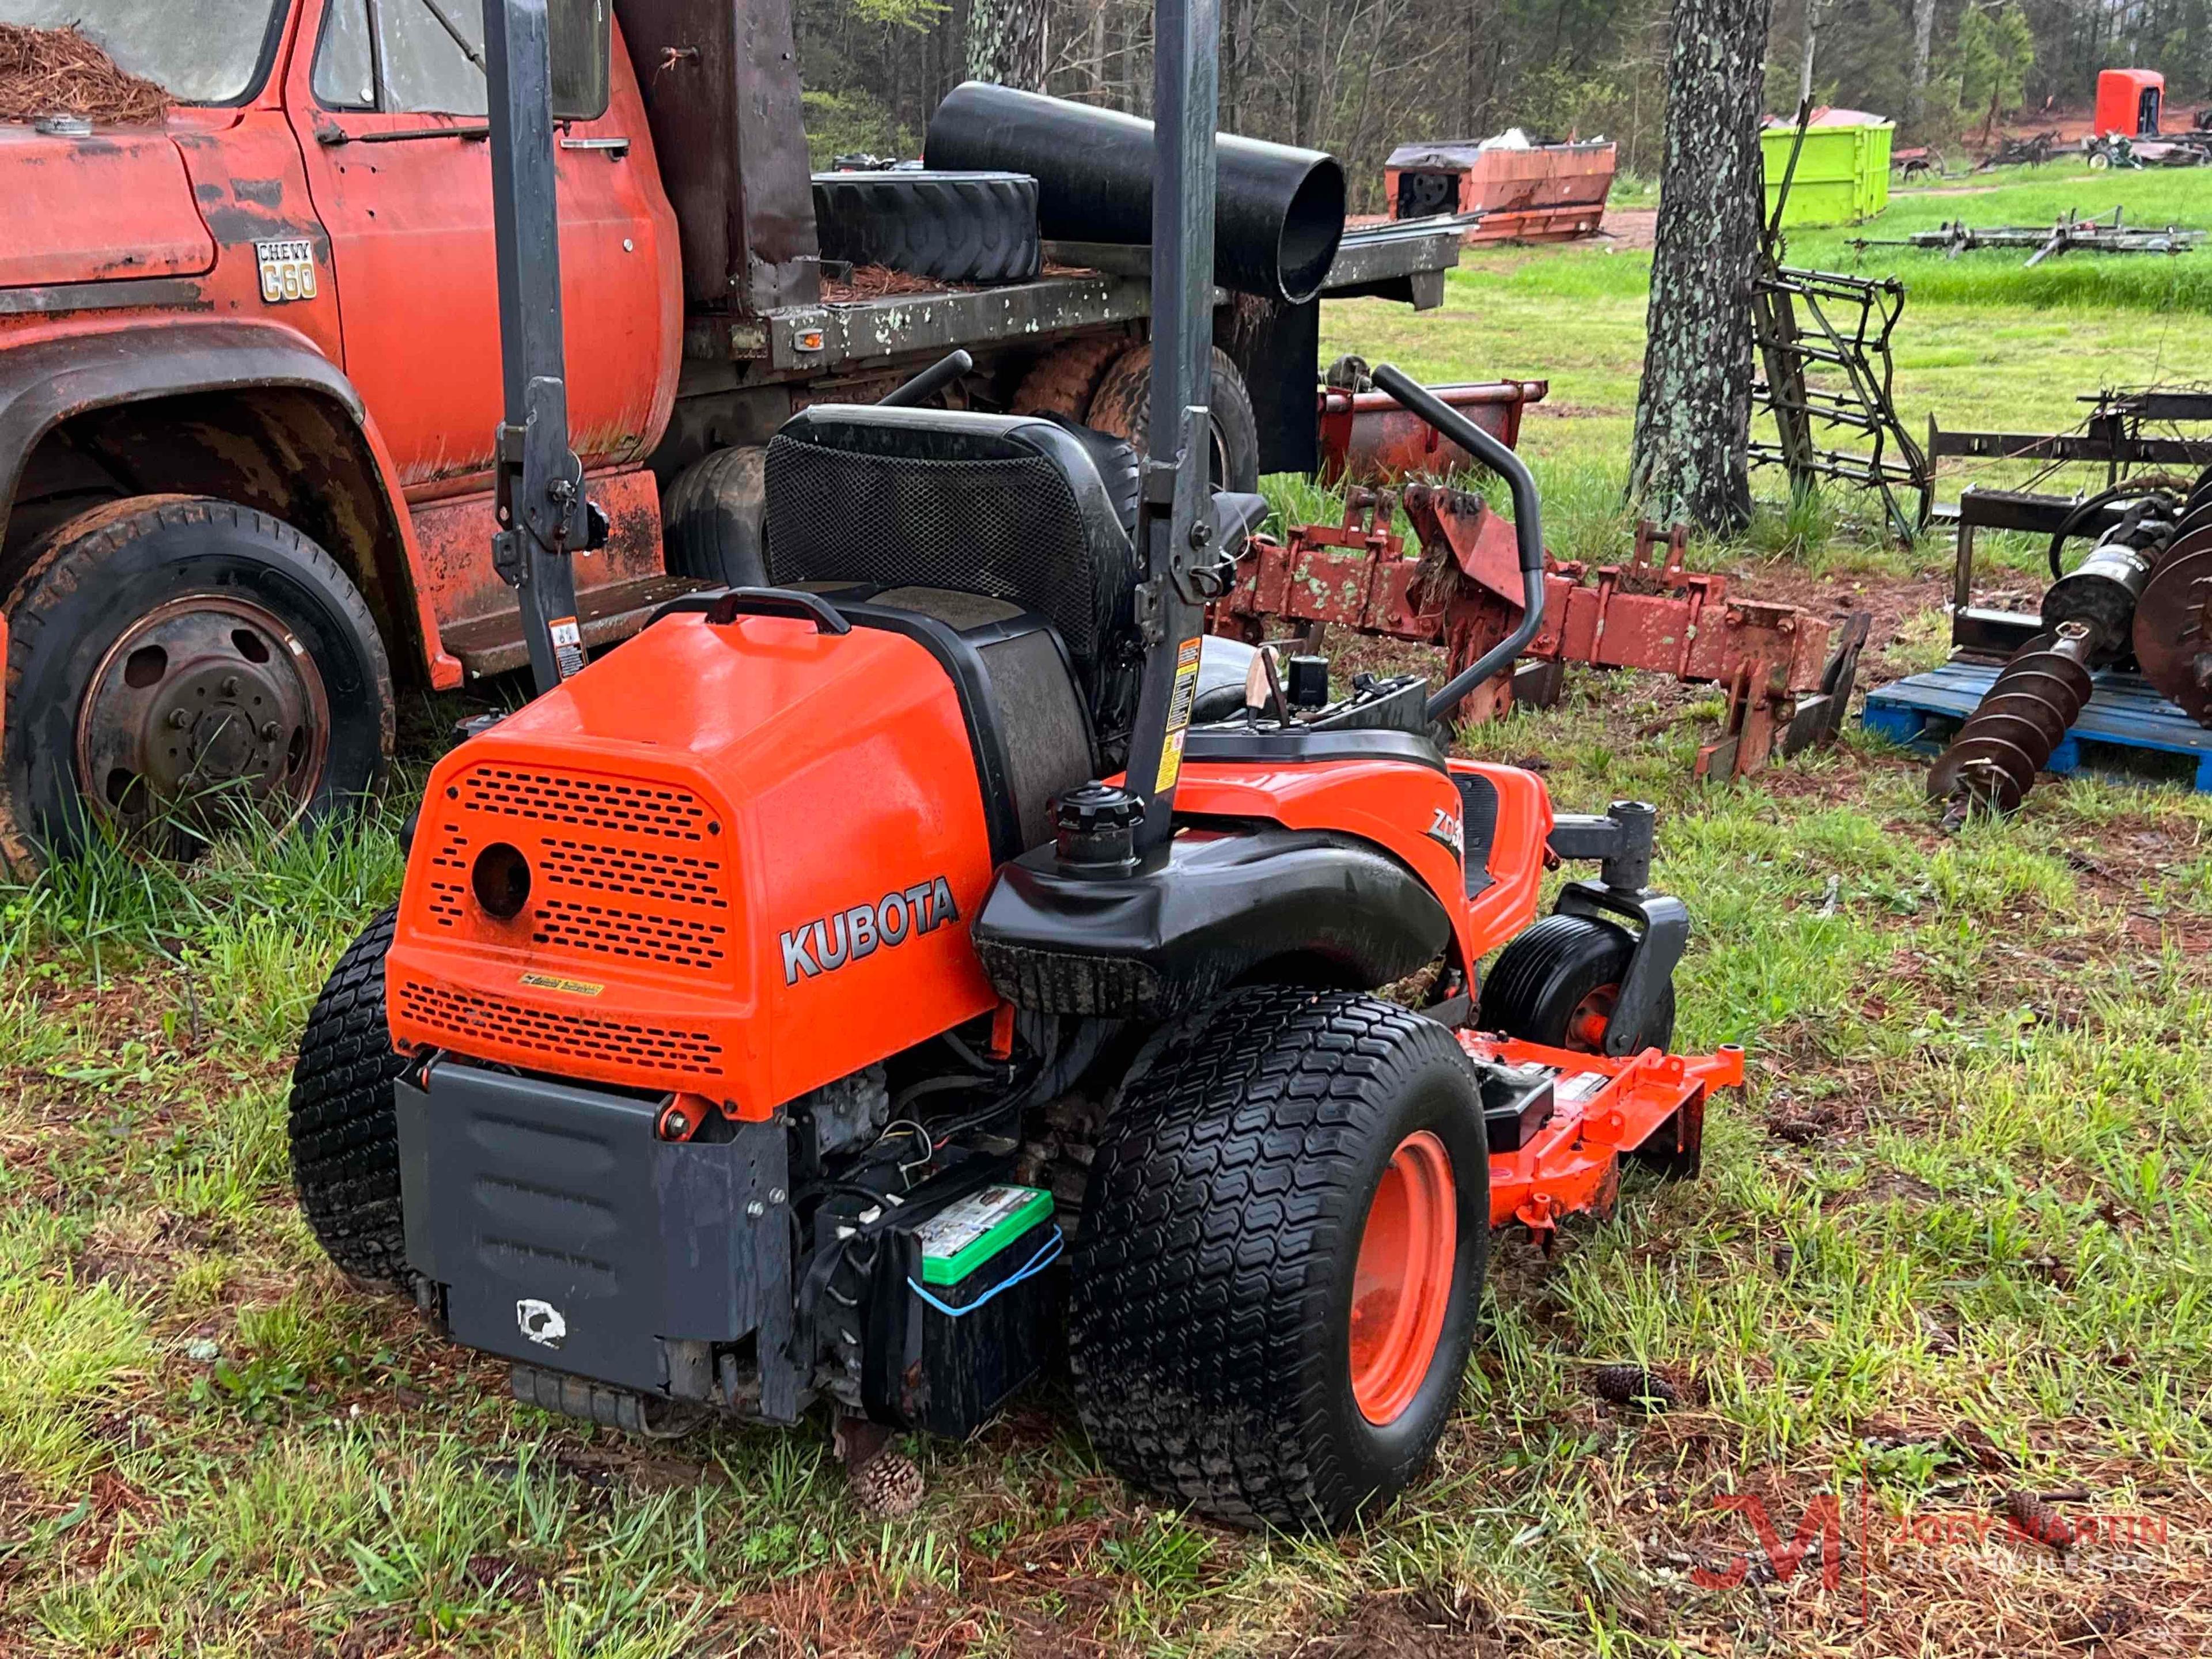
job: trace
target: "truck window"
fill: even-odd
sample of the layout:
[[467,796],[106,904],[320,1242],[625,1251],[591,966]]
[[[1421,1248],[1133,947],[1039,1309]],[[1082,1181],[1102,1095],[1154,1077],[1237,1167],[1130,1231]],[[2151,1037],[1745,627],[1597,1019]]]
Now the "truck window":
[[[329,107],[483,117],[488,107],[481,0],[333,0],[325,16],[312,82],[318,100]],[[555,0],[550,10],[556,113],[565,118],[594,118],[605,111],[605,88],[593,85],[587,68],[568,61],[576,54],[562,51],[574,23],[600,15],[605,0]]]
[[188,26],[181,26],[174,0],[0,0],[0,21],[41,28],[76,26],[127,72],[154,81],[181,103],[220,105],[240,102],[257,92],[274,53],[284,8],[280,0],[197,0]]

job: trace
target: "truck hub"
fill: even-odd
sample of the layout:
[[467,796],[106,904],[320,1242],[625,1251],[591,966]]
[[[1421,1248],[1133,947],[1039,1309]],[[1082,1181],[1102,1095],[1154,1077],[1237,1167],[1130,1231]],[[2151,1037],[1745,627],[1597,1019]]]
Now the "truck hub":
[[328,707],[321,675],[302,641],[271,612],[239,598],[196,593],[172,600],[139,617],[112,646],[88,684],[76,722],[76,746],[80,790],[127,822],[143,821],[162,804],[216,790],[234,790],[257,802],[279,798],[296,805],[312,798],[321,774],[328,742]]

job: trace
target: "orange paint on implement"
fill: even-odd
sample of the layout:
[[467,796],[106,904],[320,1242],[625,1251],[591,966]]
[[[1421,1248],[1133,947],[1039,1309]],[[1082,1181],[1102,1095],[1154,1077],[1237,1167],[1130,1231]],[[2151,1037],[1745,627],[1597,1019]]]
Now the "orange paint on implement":
[[1491,1221],[1493,1228],[1517,1218],[1540,1237],[1552,1232],[1562,1215],[1587,1211],[1604,1214],[1611,1209],[1620,1155],[1645,1146],[1680,1113],[1682,1147],[1695,1145],[1708,1092],[1711,1088],[1741,1086],[1745,1072],[1742,1048],[1729,1044],[1706,1056],[1678,1056],[1651,1048],[1638,1055],[1613,1058],[1462,1031],[1457,1037],[1469,1055],[1516,1066],[1538,1065],[1558,1070],[1554,1115],[1522,1149],[1491,1158]]
[[1435,1134],[1424,1129],[1404,1139],[1383,1171],[1364,1226],[1357,1265],[1351,1320],[1351,1362],[1355,1401],[1368,1421],[1381,1425],[1395,1421],[1413,1401],[1428,1374],[1449,1303],[1457,1249],[1456,1189],[1449,1153]]

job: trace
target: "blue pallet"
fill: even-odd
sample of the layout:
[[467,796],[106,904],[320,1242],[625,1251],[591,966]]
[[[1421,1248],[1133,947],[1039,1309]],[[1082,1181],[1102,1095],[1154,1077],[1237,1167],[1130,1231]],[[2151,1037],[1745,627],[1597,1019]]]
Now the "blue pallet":
[[[2108,758],[2095,752],[2105,746],[2183,755],[2195,762],[2195,789],[2212,793],[2212,731],[2200,726],[2135,673],[2105,671],[2094,676],[2092,696],[2069,733],[2047,763],[2048,772],[2070,774],[2083,765],[2085,745],[2093,762]],[[1868,692],[1862,717],[1863,729],[1923,752],[1936,752],[1980,702],[1997,673],[1996,665],[1955,663]]]

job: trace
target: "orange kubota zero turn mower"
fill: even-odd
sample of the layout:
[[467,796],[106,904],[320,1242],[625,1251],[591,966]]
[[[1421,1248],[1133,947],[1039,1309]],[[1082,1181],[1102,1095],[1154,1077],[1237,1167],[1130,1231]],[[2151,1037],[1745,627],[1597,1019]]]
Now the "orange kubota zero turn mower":
[[[1671,1056],[1672,972],[1688,931],[1683,906],[1648,889],[1651,809],[1561,817],[1530,771],[1443,757],[1432,726],[1539,626],[1543,591],[1538,500],[1512,453],[1392,369],[1376,380],[1510,481],[1528,605],[1518,633],[1448,686],[1369,677],[1300,705],[1251,648],[1201,635],[1203,609],[1261,508],[1208,489],[1206,406],[1212,242],[1212,0],[1160,0],[1154,287],[1154,457],[1066,422],[912,406],[962,369],[957,356],[880,405],[810,407],[768,452],[768,587],[695,597],[588,667],[572,647],[566,561],[592,528],[565,444],[541,0],[488,0],[508,375],[500,562],[520,585],[544,695],[447,754],[428,779],[400,902],[351,946],[311,1017],[296,1071],[290,1133],[302,1205],[332,1259],[355,1276],[404,1288],[456,1342],[508,1358],[520,1399],[649,1435],[678,1432],[715,1413],[785,1425],[827,1406],[855,1446],[898,1427],[966,1436],[1064,1350],[1083,1422],[1103,1459],[1133,1480],[1228,1521],[1334,1528],[1417,1477],[1438,1439],[1468,1361],[1492,1228],[1609,1206],[1622,1154],[1693,1172],[1707,1089],[1741,1079],[1741,1053]],[[1598,863],[1538,920],[1542,873],[1563,858]],[[1374,993],[1435,969],[1420,1007]]]

